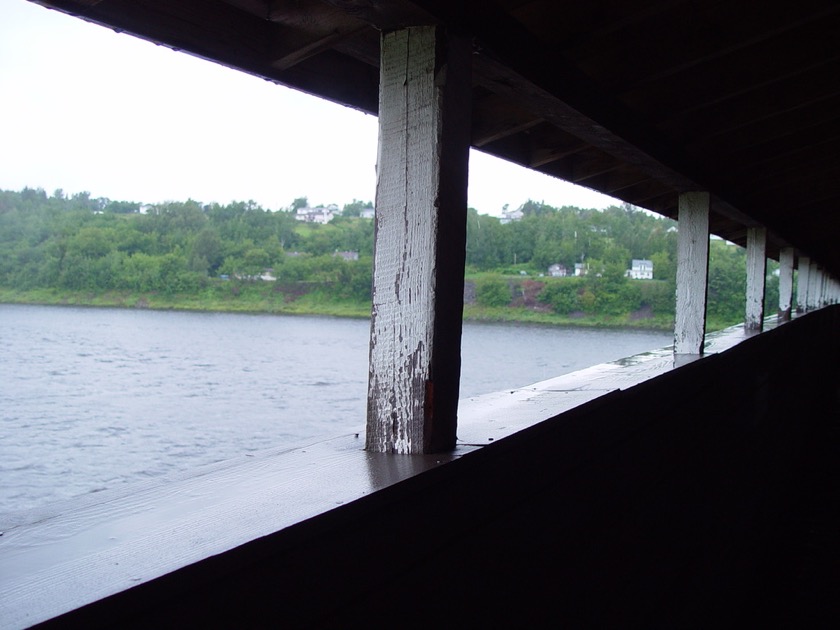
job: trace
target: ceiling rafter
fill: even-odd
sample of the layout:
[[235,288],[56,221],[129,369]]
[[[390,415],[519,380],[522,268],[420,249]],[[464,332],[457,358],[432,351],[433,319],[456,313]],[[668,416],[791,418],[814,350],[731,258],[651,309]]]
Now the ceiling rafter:
[[276,58],[270,65],[281,70],[285,70],[323,52],[333,49],[338,43],[354,36],[360,31],[370,28],[365,24],[358,24],[343,29],[338,27],[331,33],[281,54],[275,53]]

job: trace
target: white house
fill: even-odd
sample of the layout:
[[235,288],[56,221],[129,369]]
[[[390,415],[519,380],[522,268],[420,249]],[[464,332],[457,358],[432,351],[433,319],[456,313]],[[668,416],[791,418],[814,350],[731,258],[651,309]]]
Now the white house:
[[634,279],[653,279],[653,265],[652,261],[643,259],[633,259],[631,262],[631,268],[626,271],[625,275]]
[[515,210],[504,210],[500,219],[500,224],[506,224],[512,222],[521,220],[525,214],[521,210],[517,209]]
[[372,207],[367,207],[360,210],[360,218],[369,219],[373,219],[375,216],[375,209]]
[[587,271],[587,265],[584,263],[575,263],[574,276],[578,277],[586,275]]
[[336,213],[337,207],[332,206],[326,207],[319,207],[314,208],[306,207],[298,208],[295,215],[295,218],[300,221],[314,223],[327,224],[333,219]]
[[548,266],[548,275],[552,277],[565,277],[568,275],[568,271],[566,267],[561,264],[556,263]]

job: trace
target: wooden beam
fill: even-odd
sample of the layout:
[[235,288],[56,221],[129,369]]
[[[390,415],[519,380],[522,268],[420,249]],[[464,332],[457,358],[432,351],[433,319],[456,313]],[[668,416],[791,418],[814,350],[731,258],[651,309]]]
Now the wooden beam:
[[807,308],[810,265],[810,258],[806,256],[800,256],[798,260],[797,289],[797,305],[796,310],[797,314],[802,314],[806,312]]
[[578,184],[597,177],[615,172],[622,168],[624,164],[608,156],[600,155],[593,157],[589,157],[585,159],[577,161],[573,166],[573,173],[572,182]]
[[532,145],[527,167],[535,169],[554,163],[574,155],[586,149],[587,145],[570,137],[571,142],[560,144],[542,145],[532,141]]
[[765,306],[766,264],[766,252],[767,230],[762,227],[750,227],[747,231],[746,305],[745,318],[745,327],[748,332],[758,332],[762,331]]
[[778,317],[780,321],[785,322],[791,319],[794,262],[795,255],[794,248],[790,247],[785,247],[780,251],[779,284],[779,294]]
[[[691,72],[671,77],[667,82],[642,86],[622,93],[622,100],[634,108],[645,109],[653,121],[704,109],[797,77],[809,69],[839,59],[840,55],[830,38],[825,38],[828,26],[840,26],[840,16],[835,12],[821,20],[811,22],[792,32],[775,37],[722,58],[713,63],[700,65]],[[753,70],[748,77],[726,71],[732,67],[749,67]],[[807,41],[809,46],[803,46],[802,41]],[[775,63],[766,63],[771,57]]]
[[836,278],[832,277],[829,280],[829,304],[837,304],[840,300],[840,284]]
[[500,139],[532,128],[542,123],[542,119],[536,117],[514,104],[509,100],[492,93],[474,101],[472,117],[472,145],[478,148]]
[[530,120],[522,120],[516,123],[495,124],[489,125],[483,128],[473,129],[473,146],[478,147],[482,147],[487,144],[495,141],[533,128],[543,122],[539,119],[532,119]]
[[471,44],[467,38],[448,35],[437,27],[421,26],[383,33],[382,42],[374,268],[366,448],[374,452],[423,453],[446,451],[455,448],[460,370],[460,350],[466,234],[467,181],[470,138],[471,85],[470,80]]
[[674,354],[702,355],[705,333],[705,318],[707,291],[709,236],[710,193],[706,192],[691,192],[679,194],[679,202],[676,301],[675,336]]
[[[656,45],[629,61],[617,64],[608,69],[611,79],[605,78],[616,89],[627,91],[713,66],[716,62],[726,64],[734,57],[749,53],[750,49],[768,45],[785,38],[786,34],[813,23],[819,23],[837,13],[837,6],[829,6],[819,10],[804,12],[794,3],[780,3],[776,6],[767,6],[760,12],[745,4],[723,3],[699,7],[692,13],[707,12],[700,19],[715,21],[715,38],[686,38],[682,29],[663,29],[655,25]],[[606,53],[623,62],[620,45],[628,39],[619,37],[612,42],[589,41],[593,54],[600,56]],[[673,55],[663,60],[662,49],[672,50]],[[605,47],[618,43],[613,51],[604,51]],[[645,31],[636,31],[635,36],[645,38]]]
[[822,270],[818,264],[813,260],[810,261],[808,276],[808,285],[806,301],[806,311],[810,312],[819,308],[821,299]]
[[285,70],[303,61],[333,48],[340,42],[353,36],[370,27],[365,24],[358,24],[345,29],[337,29],[332,33],[293,49],[275,53],[277,58],[271,62],[271,66],[280,70]]

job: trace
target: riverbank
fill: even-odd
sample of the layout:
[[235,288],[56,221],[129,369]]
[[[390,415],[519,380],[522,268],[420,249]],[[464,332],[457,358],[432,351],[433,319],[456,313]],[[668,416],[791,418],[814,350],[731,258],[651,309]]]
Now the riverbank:
[[[326,292],[304,293],[292,299],[282,292],[269,292],[245,285],[238,285],[235,290],[233,286],[221,290],[213,289],[189,295],[114,291],[100,292],[47,289],[23,290],[0,288],[0,303],[129,308],[161,310],[178,310],[202,312],[266,313],[366,318],[370,317],[370,304],[333,298]],[[576,314],[562,316],[543,308],[516,306],[490,307],[468,302],[464,308],[464,319],[472,321],[522,323],[567,327],[606,328],[620,328],[669,331],[673,329],[673,318],[656,317],[644,312],[632,313],[620,316]]]

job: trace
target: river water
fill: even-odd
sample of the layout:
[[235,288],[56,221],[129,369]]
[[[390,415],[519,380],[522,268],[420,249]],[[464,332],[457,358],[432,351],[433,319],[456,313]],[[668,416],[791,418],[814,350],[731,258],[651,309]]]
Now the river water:
[[[364,431],[369,321],[338,318],[8,305],[0,306],[0,515],[148,478],[159,477],[266,449]],[[461,398],[520,386],[673,343],[670,333],[580,329],[467,322],[463,330]]]

